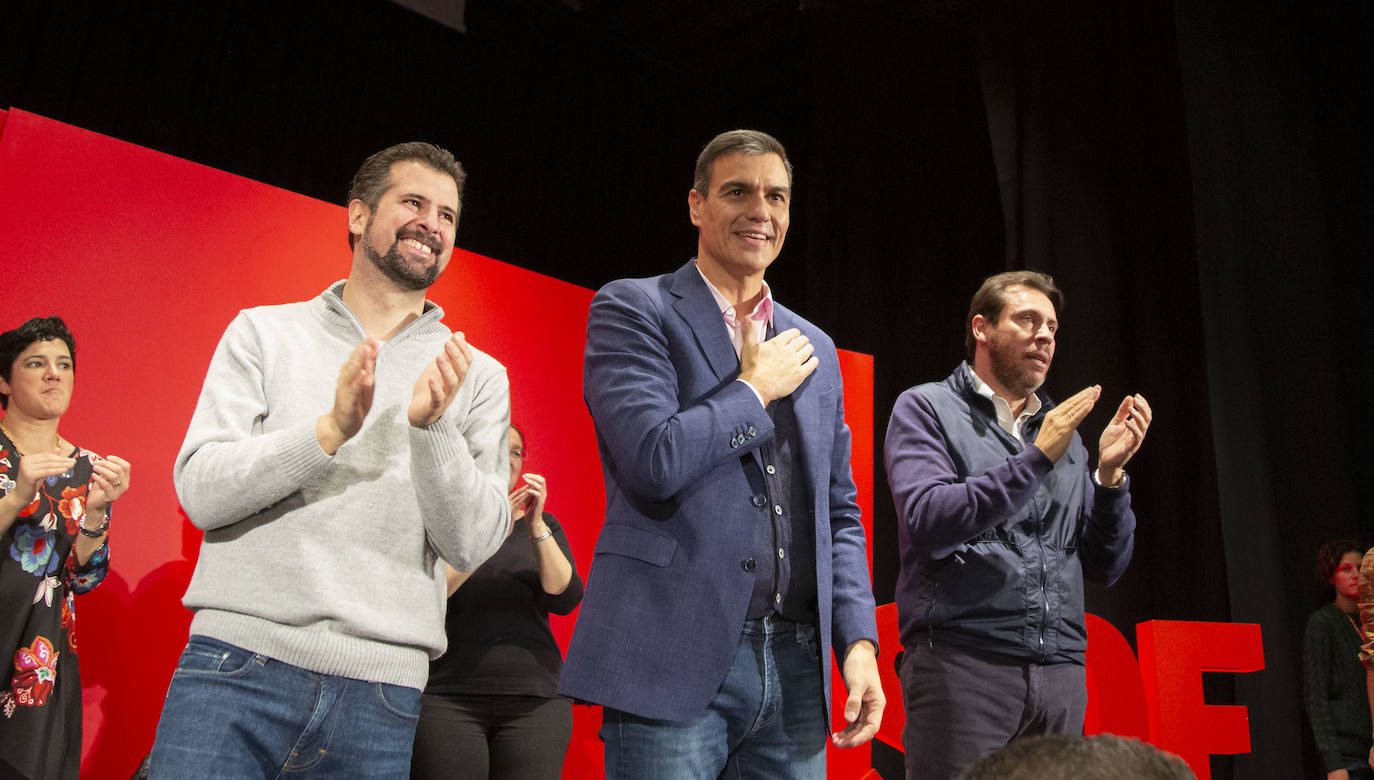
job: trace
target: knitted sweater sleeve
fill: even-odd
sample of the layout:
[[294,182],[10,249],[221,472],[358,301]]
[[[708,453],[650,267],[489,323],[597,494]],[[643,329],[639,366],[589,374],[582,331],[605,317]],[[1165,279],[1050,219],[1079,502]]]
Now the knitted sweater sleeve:
[[1319,610],[1310,616],[1306,626],[1303,645],[1303,686],[1304,700],[1315,743],[1328,772],[1344,768],[1331,705],[1327,695],[1327,682],[1331,675],[1329,659],[1333,657],[1332,638],[1329,624],[1323,618],[1323,612]]
[[215,351],[187,434],[174,464],[173,477],[177,494],[191,522],[203,531],[219,528],[247,518],[287,497],[328,465],[330,458],[321,448],[315,435],[315,419],[303,419],[281,429],[264,433],[260,425],[270,411],[263,380],[263,352],[259,336],[248,316],[241,312],[226,330]]
[[473,571],[499,548],[510,530],[510,513],[506,490],[508,475],[508,430],[510,419],[509,382],[504,368],[488,355],[478,353],[458,395],[440,419],[426,428],[410,427],[412,484],[430,544],[449,565],[460,571]]

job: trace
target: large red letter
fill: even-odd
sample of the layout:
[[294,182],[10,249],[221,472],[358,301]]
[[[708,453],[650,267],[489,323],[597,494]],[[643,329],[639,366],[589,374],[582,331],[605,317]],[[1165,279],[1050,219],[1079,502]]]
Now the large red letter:
[[1260,625],[1248,624],[1157,620],[1139,624],[1137,628],[1139,662],[1149,717],[1151,742],[1162,749],[1177,754],[1187,762],[1200,780],[1210,780],[1209,755],[1246,753],[1251,751],[1247,708],[1239,705],[1208,705],[1203,702],[1201,672],[1250,672],[1264,669],[1264,661]]
[[1126,639],[1113,625],[1098,616],[1085,614],[1088,639],[1086,655],[1088,696],[1084,727],[1084,734],[1108,733],[1148,741],[1150,732],[1144,691],[1135,655]]

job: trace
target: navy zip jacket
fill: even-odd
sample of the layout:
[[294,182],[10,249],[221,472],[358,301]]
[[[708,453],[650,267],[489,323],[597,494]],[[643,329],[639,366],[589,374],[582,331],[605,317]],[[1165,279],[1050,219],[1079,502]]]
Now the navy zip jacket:
[[[1110,586],[1124,571],[1132,555],[1135,520],[1126,483],[1117,488],[1099,487],[1091,477],[1088,454],[1078,433],[1057,465],[1035,446],[1021,444],[998,425],[993,401],[976,393],[964,363],[942,382],[925,384],[905,391],[895,404],[885,439],[885,464],[897,511],[901,570],[896,591],[901,639],[905,647],[921,642],[952,645],[992,660],[1037,663],[1083,662],[1086,645],[1083,579]],[[1042,408],[1023,427],[1023,439],[1032,443],[1052,402],[1041,393]]]

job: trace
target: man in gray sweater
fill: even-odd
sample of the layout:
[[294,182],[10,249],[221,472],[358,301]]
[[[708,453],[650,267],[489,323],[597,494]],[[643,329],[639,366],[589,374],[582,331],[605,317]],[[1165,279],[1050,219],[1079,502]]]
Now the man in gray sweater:
[[470,571],[497,549],[509,530],[507,442],[509,387],[504,367],[441,324],[442,310],[423,296],[449,261],[454,245],[465,172],[449,152],[428,144],[410,142],[370,156],[355,176],[347,205],[352,264],[348,276],[308,302],[243,310],[230,325],[217,348],[174,471],[175,486],[188,518],[206,534],[184,604],[195,613],[188,642],[168,692],[150,762],[152,777],[273,777],[289,770],[296,776],[405,778],[429,660],[444,652],[445,563]]

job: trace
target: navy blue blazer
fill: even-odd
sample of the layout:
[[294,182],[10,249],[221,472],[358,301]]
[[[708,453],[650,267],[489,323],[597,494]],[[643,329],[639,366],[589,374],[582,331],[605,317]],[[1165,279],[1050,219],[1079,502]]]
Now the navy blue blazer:
[[[751,554],[761,510],[750,500],[764,485],[757,449],[774,435],[772,422],[747,384],[735,381],[740,367],[716,302],[692,261],[674,273],[652,278],[614,281],[597,292],[590,307],[584,367],[584,397],[594,421],[605,483],[606,513],[559,687],[562,695],[656,719],[685,720],[702,714],[726,675],[739,641],[753,585],[753,575],[741,565]],[[843,415],[841,375],[833,342],[824,332],[781,306],[774,305],[775,330],[798,328],[811,340],[820,365],[793,394],[807,491],[815,520],[816,582],[824,691],[829,698],[831,645],[842,651],[855,640],[877,638],[864,535],[850,465],[851,436]]]

